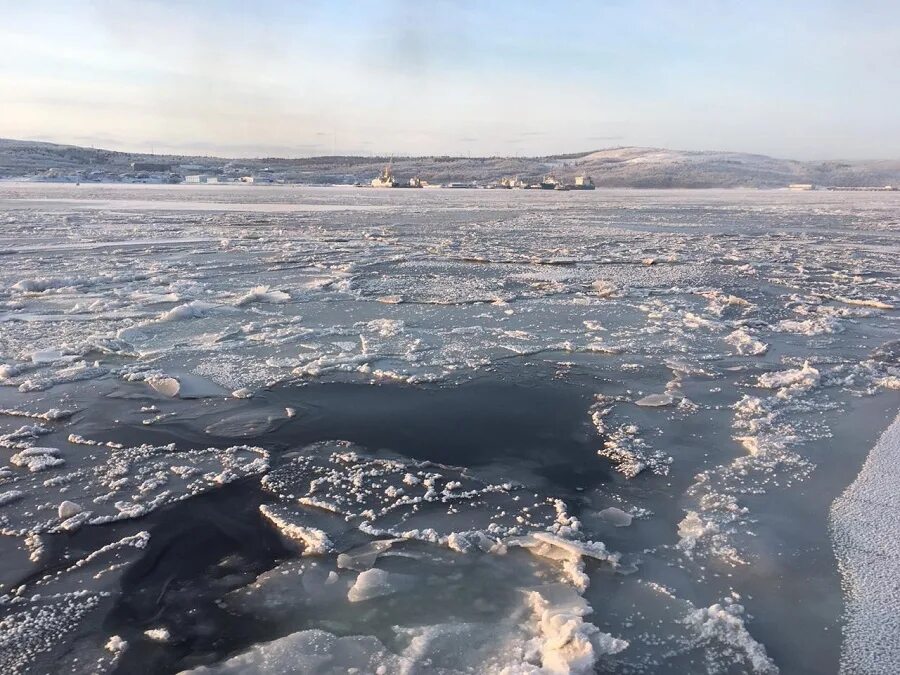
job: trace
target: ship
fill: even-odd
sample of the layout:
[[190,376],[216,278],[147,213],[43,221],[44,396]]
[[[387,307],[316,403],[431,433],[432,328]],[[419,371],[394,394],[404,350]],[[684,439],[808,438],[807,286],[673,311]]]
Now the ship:
[[551,174],[547,174],[542,180],[540,184],[540,188],[545,190],[558,189],[556,188],[562,184],[556,177]]
[[526,187],[526,183],[517,176],[515,177],[505,177],[501,179],[499,183],[499,187],[507,189],[522,189]]
[[399,182],[393,176],[391,163],[388,163],[377,178],[372,179],[371,186],[374,187],[394,188],[399,186]]
[[576,176],[574,185],[567,186],[568,189],[575,190],[594,190],[595,186],[590,176],[583,174],[582,175]]

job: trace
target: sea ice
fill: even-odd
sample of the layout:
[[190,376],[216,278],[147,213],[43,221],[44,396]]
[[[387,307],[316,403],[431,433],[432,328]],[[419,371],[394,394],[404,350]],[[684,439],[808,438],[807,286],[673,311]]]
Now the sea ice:
[[[10,185],[1,188],[5,264],[0,273],[0,377],[6,426],[0,433],[0,526],[6,575],[17,585],[0,602],[0,670],[73,670],[104,672],[137,657],[159,631],[177,628],[178,648],[203,649],[165,617],[123,628],[108,613],[127,564],[143,555],[146,538],[127,539],[163,508],[249,478],[239,489],[263,488],[259,515],[298,550],[247,586],[216,601],[278,632],[208,671],[497,672],[775,670],[769,654],[825,671],[821,615],[752,581],[759,570],[791,580],[790,560],[812,561],[809,570],[828,568],[827,552],[799,522],[797,541],[784,539],[779,504],[828,489],[827,479],[804,491],[795,488],[819,463],[843,461],[845,450],[827,436],[884,403],[900,388],[897,344],[896,206],[890,194],[816,192],[808,201],[782,191],[542,193],[495,191],[374,191],[300,188],[196,194],[162,186]],[[584,425],[535,437],[540,455],[493,453],[490,429],[477,468],[446,465],[332,441],[281,452],[291,435],[317,438],[318,405],[298,407],[284,392],[318,382],[435,390],[487,377],[518,385],[568,389]],[[891,555],[871,557],[896,534],[888,510],[893,458],[882,440],[845,496],[834,503],[831,526],[847,594],[847,629],[842,661],[845,671],[887,672],[877,664],[895,663]],[[785,624],[769,631],[769,651],[751,636],[755,622],[728,591],[755,584],[753,606]],[[414,579],[403,591],[349,602],[351,588],[384,589],[387,580]],[[277,446],[278,456],[258,446],[204,447],[203,435]],[[639,567],[591,540],[608,538],[611,548],[640,554]],[[133,643],[129,651],[103,649],[112,632]],[[727,598],[699,610],[686,597]],[[189,593],[202,579],[179,579]]]

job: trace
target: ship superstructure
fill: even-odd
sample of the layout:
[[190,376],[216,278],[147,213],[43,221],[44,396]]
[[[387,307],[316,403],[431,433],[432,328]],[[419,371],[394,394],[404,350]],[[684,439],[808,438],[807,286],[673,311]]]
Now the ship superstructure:
[[499,187],[510,189],[521,189],[525,188],[527,184],[523,181],[517,176],[513,177],[507,177],[501,178],[499,183]]
[[584,174],[580,174],[582,175],[576,176],[574,185],[570,186],[570,189],[579,190],[594,190],[595,186],[591,177],[591,176]]
[[540,184],[540,188],[546,190],[557,189],[557,187],[562,185],[561,181],[560,181],[552,174],[547,174],[542,180]]
[[399,182],[394,177],[392,171],[392,163],[388,163],[377,178],[372,179],[371,183],[372,187],[377,187],[394,188],[399,186]]

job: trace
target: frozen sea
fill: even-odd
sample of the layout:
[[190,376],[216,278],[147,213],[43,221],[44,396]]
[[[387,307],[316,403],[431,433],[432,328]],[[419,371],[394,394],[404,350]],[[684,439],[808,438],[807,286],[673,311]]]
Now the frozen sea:
[[585,192],[206,186],[0,184],[0,673],[179,673],[894,673],[900,670],[900,517],[900,193],[600,190]]

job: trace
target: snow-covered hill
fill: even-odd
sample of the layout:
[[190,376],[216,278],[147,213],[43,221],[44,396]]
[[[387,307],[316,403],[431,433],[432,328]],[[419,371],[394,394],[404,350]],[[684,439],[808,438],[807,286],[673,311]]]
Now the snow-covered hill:
[[[401,179],[417,176],[432,183],[459,182],[493,183],[503,176],[519,175],[525,181],[535,181],[550,171],[565,181],[582,172],[591,175],[598,186],[655,188],[782,187],[790,183],[812,183],[824,186],[879,186],[900,184],[900,160],[802,162],[746,153],[710,151],[699,152],[637,147],[622,147],[586,153],[545,157],[397,157],[393,159],[394,172]],[[378,173],[388,158],[349,156],[298,158],[264,158],[232,159],[190,156],[150,155],[28,141],[0,139],[0,178],[111,180],[134,180],[131,162],[152,162],[172,165],[172,181],[188,173],[206,172],[233,177],[263,172],[284,181],[311,184],[367,182]]]

